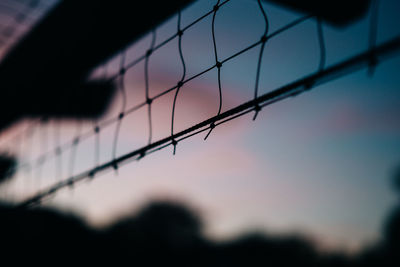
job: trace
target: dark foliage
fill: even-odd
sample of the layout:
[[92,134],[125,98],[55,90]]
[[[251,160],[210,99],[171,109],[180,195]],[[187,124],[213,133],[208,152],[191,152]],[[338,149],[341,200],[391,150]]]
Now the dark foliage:
[[106,229],[96,230],[89,227],[80,219],[70,214],[66,214],[47,209],[25,210],[16,210],[9,206],[3,204],[0,208],[1,219],[0,226],[0,234],[4,254],[6,258],[10,255],[19,255],[18,261],[40,262],[40,257],[51,257],[67,263],[87,262],[94,264],[110,263],[117,264],[129,263],[150,266],[165,264],[173,266],[316,266],[399,266],[399,246],[400,208],[395,210],[386,225],[386,236],[384,242],[353,258],[338,254],[330,255],[318,253],[311,244],[299,237],[292,236],[286,237],[272,237],[257,233],[249,234],[236,239],[220,243],[211,241],[204,237],[201,231],[201,222],[195,214],[182,205],[171,203],[160,203],[156,202],[149,205],[133,217],[125,218]]

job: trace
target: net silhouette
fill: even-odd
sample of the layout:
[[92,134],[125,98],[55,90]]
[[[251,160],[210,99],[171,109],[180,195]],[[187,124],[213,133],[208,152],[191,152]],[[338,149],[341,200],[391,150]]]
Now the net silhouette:
[[[314,89],[318,86],[363,68],[368,68],[370,75],[378,63],[390,57],[400,50],[400,37],[396,37],[376,46],[377,25],[378,21],[377,14],[378,7],[377,0],[371,7],[369,45],[367,51],[358,54],[333,65],[326,66],[326,50],[322,18],[311,15],[306,15],[296,19],[280,28],[271,32],[269,28],[269,17],[260,0],[257,1],[260,14],[264,22],[264,30],[260,33],[259,38],[244,48],[226,57],[221,57],[219,53],[223,48],[218,44],[215,29],[215,19],[232,0],[218,1],[210,10],[186,25],[182,25],[181,12],[179,10],[175,34],[156,44],[158,28],[152,30],[150,45],[145,53],[128,62],[125,50],[121,51],[118,71],[110,76],[106,75],[109,82],[117,84],[117,93],[122,97],[122,102],[119,112],[116,116],[103,120],[96,120],[90,130],[84,131],[79,125],[72,139],[65,143],[60,143],[59,132],[55,133],[56,145],[49,150],[47,140],[47,133],[44,129],[41,136],[44,141],[41,149],[45,152],[31,162],[22,162],[9,172],[27,171],[36,170],[40,178],[42,167],[55,159],[57,172],[61,176],[63,172],[63,160],[69,151],[68,177],[59,177],[59,181],[48,187],[40,189],[36,194],[17,205],[18,209],[39,205],[56,194],[63,188],[73,187],[82,181],[94,179],[102,175],[113,171],[117,172],[119,168],[126,164],[139,160],[153,153],[172,146],[172,154],[176,154],[179,143],[196,135],[203,134],[205,140],[210,137],[216,127],[247,114],[252,113],[254,121],[264,107]],[[304,22],[314,20],[316,27],[315,33],[319,47],[319,64],[317,69],[311,73],[265,94],[259,94],[260,75],[263,64],[263,56],[268,42]],[[213,70],[217,72],[218,111],[215,115],[208,118],[180,131],[176,131],[176,104],[183,86]],[[258,53],[254,83],[254,91],[252,99],[225,111],[222,109],[224,101],[224,85],[221,79],[221,70],[234,59],[258,48]],[[149,63],[152,56],[159,50],[174,40],[178,40],[178,54],[182,69],[181,75],[174,86],[166,89],[151,97],[149,91]],[[188,75],[186,65],[190,59],[186,58],[182,48],[182,41],[186,33],[203,20],[210,17],[212,20],[210,28],[214,58],[213,64],[193,75]],[[121,128],[126,118],[146,108],[147,114],[147,125],[148,133],[146,145],[138,148],[122,155],[118,155],[118,146]],[[154,140],[154,126],[152,108],[155,103],[165,96],[174,95],[171,105],[171,120],[170,135],[158,140]],[[128,106],[125,80],[127,71],[136,67],[144,62],[144,86],[145,101],[132,106]],[[81,142],[90,138],[94,138],[94,164],[82,172],[76,174],[74,169],[77,151]],[[100,163],[101,139],[101,132],[111,127],[115,127],[113,138],[111,159],[105,162]],[[13,137],[17,144],[21,138],[29,138],[36,129],[47,122],[46,117],[31,122],[22,132]]]
[[0,50],[2,54],[22,37],[26,31],[28,31],[35,24],[37,20],[44,16],[47,11],[57,2],[57,0],[45,1],[35,0],[31,0],[25,1],[21,0],[13,1],[9,0],[5,0],[0,2]]

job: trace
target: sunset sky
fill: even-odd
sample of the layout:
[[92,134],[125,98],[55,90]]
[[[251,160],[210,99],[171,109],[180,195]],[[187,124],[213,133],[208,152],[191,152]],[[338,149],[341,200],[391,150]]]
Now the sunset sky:
[[[391,187],[390,179],[393,169],[400,164],[400,74],[400,57],[396,56],[378,65],[372,77],[362,70],[317,87],[311,91],[264,108],[254,122],[252,113],[215,128],[208,139],[204,142],[206,132],[180,142],[174,155],[169,147],[93,180],[60,192],[48,204],[77,212],[95,226],[105,225],[138,209],[153,199],[178,200],[196,209],[205,220],[207,234],[214,238],[227,238],[249,231],[259,230],[268,233],[302,233],[324,247],[352,251],[380,239],[383,222],[396,202],[396,196]],[[317,70],[320,59],[316,22],[310,19],[267,42],[263,57],[259,95],[268,92]],[[218,55],[222,60],[260,39],[264,29],[264,21],[256,1],[233,0],[219,9],[215,19],[215,27]],[[32,122],[26,119],[0,135],[0,148],[17,154],[22,162],[32,159],[56,146],[71,141],[77,133],[93,129],[94,121],[77,122],[72,120],[52,121],[34,129],[32,136],[2,143]],[[216,115],[218,108],[217,69],[184,84],[179,94],[176,109],[176,132]],[[223,65],[221,72],[224,111],[252,99],[259,51],[257,47]],[[337,28],[323,24],[328,66],[368,49],[369,16],[345,28]],[[37,170],[19,172],[15,180],[2,190],[3,198],[15,201],[23,199],[42,188],[70,175],[71,153],[67,151],[61,155],[62,168],[60,177],[57,157],[47,161],[40,175]],[[182,35],[182,49],[189,77],[213,65],[214,59],[211,26],[212,16],[209,16]],[[174,85],[181,79],[182,69],[178,51],[178,38],[174,40],[151,55],[149,62],[149,84],[151,97]],[[125,117],[122,122],[117,149],[118,156],[148,144],[147,108],[143,108]],[[400,2],[395,0],[381,0],[379,9],[378,44],[400,35]],[[175,93],[169,93],[153,103],[153,142],[170,135],[172,102]],[[129,107],[145,101],[144,65],[143,61],[126,72],[125,85]],[[79,143],[73,168],[75,174],[93,167],[95,162],[95,137]],[[264,4],[272,32],[303,15],[291,12],[269,4]],[[182,11],[182,27],[213,8],[216,1],[201,0]],[[100,163],[111,160],[115,123],[100,132]],[[150,47],[151,35],[147,35],[126,50],[126,62],[131,62]],[[177,31],[177,15],[156,29],[156,45]],[[111,76],[119,71],[120,54],[98,68],[92,77]],[[104,119],[115,117],[121,111],[121,95],[117,92]]]

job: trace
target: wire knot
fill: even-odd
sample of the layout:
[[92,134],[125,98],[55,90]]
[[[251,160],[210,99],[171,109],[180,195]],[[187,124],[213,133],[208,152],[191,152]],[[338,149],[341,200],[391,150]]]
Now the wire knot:
[[171,144],[172,144],[174,148],[173,151],[173,155],[175,155],[176,151],[176,147],[178,142],[174,139],[172,139]]
[[71,178],[67,183],[68,186],[72,189],[74,185],[74,182]]
[[153,99],[149,98],[146,99],[146,104],[151,105],[153,101]]
[[115,159],[112,163],[112,167],[115,168],[113,169],[117,171],[118,169],[118,165],[116,160]]
[[207,134],[204,139],[205,141],[209,136],[211,132],[212,132],[215,127],[215,123],[213,122],[211,123],[210,124],[209,128],[210,126],[210,130]]
[[119,121],[120,120],[124,117],[124,113],[122,112],[121,112],[118,117]]
[[96,134],[100,132],[100,127],[98,126],[97,125],[94,129],[94,131]]
[[264,43],[266,43],[267,39],[268,39],[266,35],[263,35],[261,38],[261,42]]
[[119,72],[119,73],[121,76],[125,74],[126,70],[125,68],[121,68]]
[[[53,194],[53,193],[57,192],[57,189],[55,188],[53,188],[48,191],[49,194]],[[40,200],[37,201],[40,203]]]
[[307,81],[304,85],[305,89],[307,90],[311,89],[314,85],[314,81],[312,80]]
[[89,178],[92,179],[93,179],[97,171],[97,168],[96,168],[92,170],[91,170],[88,175]]
[[152,49],[148,49],[146,53],[146,57],[148,57],[152,54],[153,50]]
[[222,63],[218,61],[216,62],[216,66],[218,69],[222,67]]
[[183,81],[179,81],[177,85],[178,89],[179,88],[183,86]]
[[261,106],[257,103],[254,108],[255,112],[253,119],[253,121],[257,118],[258,114],[261,110]]
[[177,34],[180,38],[183,34],[183,31],[179,29],[177,33]]
[[213,11],[215,12],[219,10],[219,6],[217,3],[215,6],[214,4]]

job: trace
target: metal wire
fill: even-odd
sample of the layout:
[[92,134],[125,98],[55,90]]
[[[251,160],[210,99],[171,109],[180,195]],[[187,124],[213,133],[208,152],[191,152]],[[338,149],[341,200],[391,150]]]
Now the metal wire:
[[[178,45],[179,55],[181,60],[183,71],[181,79],[178,81],[176,90],[173,102],[171,120],[171,136],[175,135],[174,134],[174,129],[175,111],[178,94],[182,86],[185,79],[186,73],[186,68],[185,61],[183,56],[182,47],[182,38],[183,32],[181,29],[181,11],[179,11],[178,14],[178,23],[177,28],[179,40],[178,38]],[[173,147],[173,155],[175,155],[177,142],[174,138],[172,141]]]
[[149,63],[150,57],[153,52],[154,47],[156,39],[156,32],[154,29],[152,32],[152,38],[150,47],[147,51],[145,61],[145,68],[144,72],[145,78],[145,94],[146,102],[148,109],[148,127],[149,133],[148,140],[148,144],[150,144],[152,140],[152,107],[152,103],[153,99],[150,98],[149,93]]
[[0,14],[6,15],[9,19],[3,23],[0,27],[0,47],[9,46],[19,38],[24,30],[24,28],[32,27],[35,22],[39,17],[43,16],[46,12],[52,5],[56,4],[60,0],[49,1],[32,0],[23,2],[13,1],[4,1],[0,3]]
[[[217,77],[218,85],[219,101],[219,105],[217,115],[221,114],[222,106],[222,96],[221,75],[221,70],[222,64],[219,60],[218,57],[218,53],[216,41],[215,32],[215,21],[216,15],[219,9],[219,4],[220,0],[218,0],[216,5],[213,7],[214,11],[212,21],[212,31],[211,29],[212,35],[213,44],[215,60],[215,65],[217,68]],[[206,135],[204,139],[205,140],[207,139],[215,127],[214,123],[210,124],[210,129],[209,131]]]
[[293,96],[295,96],[312,89],[319,85],[338,78],[367,66],[369,62],[369,54],[372,52],[382,61],[393,54],[400,52],[400,36],[379,46],[376,46],[373,51],[368,51],[357,55],[314,74],[307,76],[279,88],[233,108],[177,133],[121,156],[113,160],[69,178],[56,184],[23,202],[18,205],[17,208],[24,208],[33,206],[39,204],[48,197],[53,195],[58,191],[63,188],[92,177],[98,174],[111,168],[116,162],[119,164],[128,163],[134,160],[141,159],[141,155],[162,149],[172,144],[172,140],[176,140],[181,141],[204,131],[204,128],[211,129],[211,124],[216,126],[251,112],[257,104],[263,107]]
[[[379,7],[380,1],[378,0],[372,0],[371,9],[370,21],[369,42],[369,50],[373,50],[376,44],[377,40],[378,21]],[[371,76],[373,75],[375,67],[378,63],[376,58],[373,53],[372,55],[371,53],[369,68],[368,69],[368,75]]]
[[[105,120],[96,122],[93,128],[86,132],[80,133],[72,140],[62,145],[57,144],[55,149],[61,154],[72,149],[71,154],[75,154],[77,145],[85,139],[95,136],[95,162],[94,167],[75,175],[71,170],[68,178],[58,182],[20,204],[19,207],[27,207],[38,204],[66,186],[71,186],[86,179],[92,179],[114,168],[115,170],[127,163],[141,159],[145,156],[173,145],[173,154],[175,154],[178,143],[191,137],[208,131],[204,139],[208,138],[213,129],[220,125],[254,111],[253,121],[263,107],[297,95],[314,88],[318,85],[359,69],[370,64],[371,54],[382,60],[393,53],[400,50],[400,39],[396,38],[379,46],[371,45],[368,51],[355,56],[333,66],[326,67],[326,50],[321,21],[317,17],[317,34],[320,51],[320,59],[318,71],[270,92],[259,96],[260,77],[263,55],[267,42],[314,16],[308,15],[296,19],[273,32],[269,33],[269,20],[261,2],[258,0],[258,7],[264,20],[265,28],[260,38],[251,43],[246,47],[224,58],[219,58],[216,34],[216,21],[217,13],[231,0],[223,1],[218,0],[212,9],[184,27],[181,20],[181,11],[177,15],[177,32],[156,45],[156,28],[152,33],[152,40],[149,48],[146,53],[125,64],[125,53],[123,52],[118,73],[110,77],[110,81],[120,81],[119,89],[123,98],[121,110],[118,116]],[[185,89],[187,83],[215,69],[217,70],[218,94],[219,105],[216,115],[176,133],[176,104],[180,92]],[[254,96],[251,100],[226,111],[222,111],[223,104],[221,74],[221,69],[223,65],[257,47],[260,46],[254,84]],[[214,58],[214,64],[187,78],[186,63],[182,47],[183,34],[212,13],[211,30]],[[166,89],[150,98],[150,85],[149,64],[151,56],[158,52],[158,50],[177,38],[178,54],[182,67],[182,74],[176,85]],[[123,119],[144,107],[147,107],[149,133],[147,145],[121,156],[116,153],[120,128]],[[171,134],[161,140],[153,141],[152,105],[155,101],[174,91],[174,96],[172,104],[171,125]],[[136,66],[144,60],[145,101],[127,108],[127,103],[124,79],[126,71]],[[99,159],[100,147],[99,132],[113,125],[116,125],[111,160],[100,164]],[[57,154],[54,149],[42,154],[31,163],[24,163],[36,167],[40,173],[45,161]],[[16,168],[23,168],[23,163]]]
[[[261,38],[261,46],[257,65],[256,76],[255,86],[254,93],[254,98],[255,100],[258,96],[258,92],[260,75],[262,60],[266,42],[267,40],[268,33],[269,27],[269,22],[266,14],[260,0],[258,0],[258,4],[261,12],[263,16],[265,23],[265,30]],[[255,113],[253,119],[254,120],[256,119],[258,114],[261,109],[259,105],[258,105],[256,106],[255,107]]]
[[[119,136],[120,129],[125,113],[127,103],[127,99],[124,80],[126,71],[125,68],[125,51],[124,51],[121,56],[120,62],[119,75],[120,73],[119,79],[120,83],[119,88],[121,93],[122,101],[120,113],[119,112],[117,124],[115,129],[113,147],[112,152],[112,156],[113,160],[116,158],[117,148]],[[118,169],[118,165],[115,163],[112,167],[116,170]]]
[[[125,65],[123,74],[124,73],[146,59],[148,51],[144,54],[138,57]],[[120,115],[109,119],[98,122],[99,131],[112,125],[120,120]],[[213,9],[193,21],[186,26],[181,29],[182,33],[188,30],[198,23],[200,22],[213,13]],[[177,32],[159,44],[154,46],[151,54],[154,55],[156,51],[157,51],[177,37],[179,32]],[[128,115],[142,108],[149,104],[147,100],[146,101],[126,109],[124,116]],[[45,152],[37,157],[33,162],[37,162],[37,164],[30,164],[35,167],[39,167],[38,160],[42,158],[49,158],[53,157],[55,153],[55,149]],[[182,80],[182,85],[200,76],[213,69],[216,66],[211,66],[205,70],[183,81]],[[64,153],[72,148],[74,139],[71,140],[63,144],[59,147],[61,153]],[[79,136],[79,140],[83,141],[95,135],[96,131],[89,130],[83,133]],[[153,101],[175,90],[178,86],[177,85],[154,96],[151,101]],[[122,75],[121,70],[119,72],[109,78],[110,82],[114,81]],[[218,5],[220,8],[232,0],[225,0]],[[25,164],[29,164],[30,163],[26,163],[21,165],[17,166],[17,169],[23,168]],[[296,25],[295,24],[286,29],[286,30]],[[249,49],[251,48],[247,48],[246,51]],[[230,60],[230,58],[225,60]],[[40,118],[38,121],[40,122]]]

